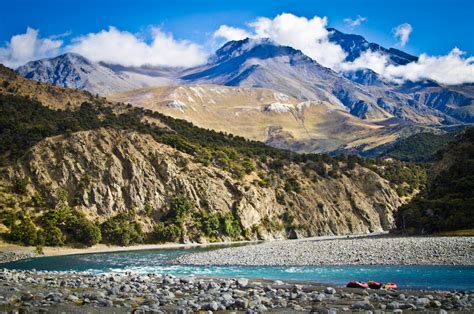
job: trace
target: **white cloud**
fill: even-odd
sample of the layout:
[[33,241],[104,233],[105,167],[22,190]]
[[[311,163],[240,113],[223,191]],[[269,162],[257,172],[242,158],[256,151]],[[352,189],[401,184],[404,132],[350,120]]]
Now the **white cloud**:
[[387,57],[378,52],[374,52],[369,50],[360,55],[358,58],[351,62],[345,62],[340,65],[340,70],[345,71],[353,71],[367,68],[372,70],[375,72],[383,75],[384,72],[389,62]]
[[403,23],[395,27],[392,31],[394,35],[399,41],[399,46],[404,47],[408,41],[411,33],[413,29],[411,25],[407,23]]
[[103,30],[97,33],[91,33],[74,39],[72,44],[66,50],[80,54],[93,61],[102,61],[107,63],[118,64],[126,66],[157,65],[180,66],[194,66],[204,63],[207,59],[207,55],[199,45],[188,41],[174,39],[172,35],[165,33],[160,29],[156,27],[151,28],[152,42],[148,43],[143,39],[134,34],[125,31],[121,31],[114,27],[111,27],[107,30]]
[[38,30],[28,27],[25,33],[12,36],[10,40],[4,47],[0,47],[0,62],[10,67],[15,68],[29,61],[44,58],[53,57],[60,53],[60,49],[63,43],[63,41],[52,38],[40,38]]
[[272,19],[262,17],[248,24],[254,32],[252,37],[257,38],[269,38],[278,44],[290,46],[301,51],[324,66],[332,68],[337,67],[339,63],[343,62],[346,56],[343,50],[339,45],[329,42],[328,38],[329,32],[326,28],[328,18],[316,16],[310,19],[304,17],[300,17],[287,13],[283,13]]
[[222,38],[228,41],[241,40],[250,37],[252,37],[252,35],[246,31],[242,29],[229,26],[225,25],[221,25],[218,30],[213,33],[213,37],[216,38]]
[[[301,51],[324,66],[329,67],[336,71],[348,71],[366,68],[371,69],[387,79],[394,81],[431,79],[446,84],[459,84],[474,81],[474,57],[466,57],[462,51],[456,48],[447,55],[441,56],[429,56],[423,53],[417,62],[413,62],[403,66],[391,65],[387,57],[377,52],[368,51],[352,62],[345,62],[346,56],[342,48],[328,41],[327,18],[316,16],[312,18],[300,17],[288,13],[284,13],[272,18],[260,17],[247,25],[248,30],[222,25],[212,35],[213,39],[237,40],[249,37],[256,39],[269,38],[278,44],[290,46]],[[111,27],[109,29],[73,38],[70,45],[64,46],[63,41],[58,39],[66,34],[41,38],[38,31],[28,27],[25,33],[16,35],[0,49],[0,62],[13,68],[35,59],[53,57],[66,51],[76,52],[94,61],[101,61],[129,66],[152,65],[193,66],[206,62],[207,54],[203,47],[195,43],[184,40],[176,40],[171,34],[163,32],[160,28],[153,27],[149,28],[151,40],[147,41],[138,35]],[[402,44],[406,44],[412,29],[409,24],[403,24],[393,30]]]
[[354,19],[350,18],[345,18],[344,21],[347,24],[351,27],[354,27],[359,26],[368,19],[359,15]]
[[463,58],[464,52],[455,47],[448,55],[442,56],[429,56],[425,54],[420,55],[418,61],[399,66],[390,64],[387,57],[377,52],[368,51],[364,53],[357,59],[352,62],[345,63],[341,68],[346,71],[367,68],[371,69],[386,79],[397,82],[402,82],[406,80],[417,81],[428,79],[436,81],[443,84],[452,85],[467,83],[474,83],[474,57]]

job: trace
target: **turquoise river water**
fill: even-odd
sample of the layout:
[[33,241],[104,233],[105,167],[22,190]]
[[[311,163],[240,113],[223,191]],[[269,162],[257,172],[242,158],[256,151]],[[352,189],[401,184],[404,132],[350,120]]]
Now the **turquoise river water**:
[[163,249],[75,255],[34,258],[10,263],[0,264],[0,268],[27,270],[70,271],[86,271],[98,273],[118,272],[157,273],[178,275],[195,276],[242,277],[316,282],[324,284],[343,285],[352,280],[366,281],[370,279],[382,282],[395,282],[403,289],[427,289],[460,290],[474,291],[474,266],[355,266],[351,265],[341,266],[292,266],[288,267],[264,266],[193,266],[172,264],[172,260],[179,255],[217,248],[213,248]]

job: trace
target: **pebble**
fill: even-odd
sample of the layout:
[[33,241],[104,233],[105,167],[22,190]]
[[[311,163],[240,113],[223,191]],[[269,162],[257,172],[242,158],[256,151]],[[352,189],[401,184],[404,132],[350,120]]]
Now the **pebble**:
[[387,235],[388,236],[326,239],[313,238],[296,240],[271,241],[249,246],[234,247],[182,255],[176,258],[175,262],[181,264],[204,265],[249,265],[256,266],[317,265],[366,265],[375,264],[398,265],[453,265],[474,265],[474,254],[472,248],[474,244],[474,237],[398,237]]
[[321,312],[325,313],[359,311],[370,313],[411,311],[418,310],[423,311],[430,310],[437,311],[442,314],[446,311],[458,311],[473,312],[474,294],[455,292],[432,291],[428,292],[418,291],[406,291],[402,293],[366,290],[366,296],[345,288],[331,287],[308,284],[291,284],[280,281],[271,282],[241,278],[232,279],[226,278],[197,278],[166,276],[158,274],[143,274],[127,273],[98,275],[91,273],[79,272],[20,271],[0,269],[0,311],[7,307],[15,312],[25,308],[32,312],[38,312],[44,308],[52,312],[113,312],[122,307],[122,311],[139,313],[158,312],[192,313],[197,312],[229,312],[234,311],[242,313],[281,312]]

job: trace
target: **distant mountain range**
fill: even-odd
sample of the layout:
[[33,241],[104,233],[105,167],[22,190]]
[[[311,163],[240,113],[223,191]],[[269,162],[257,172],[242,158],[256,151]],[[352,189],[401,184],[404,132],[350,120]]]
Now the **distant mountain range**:
[[[205,85],[209,84],[218,85],[265,88],[285,94],[300,101],[314,101],[326,103],[355,117],[365,120],[369,123],[378,123],[384,125],[406,125],[437,126],[468,123],[474,123],[474,84],[451,86],[442,85],[432,81],[408,82],[398,84],[388,81],[370,69],[339,73],[323,66],[300,51],[286,46],[279,45],[268,39],[245,39],[226,43],[210,58],[207,64],[192,68],[155,67],[151,66],[135,67],[128,67],[92,62],[79,55],[69,53],[53,58],[30,62],[18,68],[17,72],[30,79],[51,83],[65,87],[77,88],[108,96],[150,86]],[[372,51],[384,54],[393,65],[403,65],[417,60],[417,57],[393,48],[388,49],[374,43],[370,43],[361,36],[343,33],[329,28],[331,41],[341,46],[347,54],[347,61],[353,61],[366,51]],[[143,104],[121,94],[118,98],[136,105]],[[209,128],[223,121],[212,121],[207,125],[200,126]],[[185,99],[179,99],[183,106],[188,107],[192,104]],[[166,100],[157,98],[157,103]],[[265,127],[273,127],[271,122]]]

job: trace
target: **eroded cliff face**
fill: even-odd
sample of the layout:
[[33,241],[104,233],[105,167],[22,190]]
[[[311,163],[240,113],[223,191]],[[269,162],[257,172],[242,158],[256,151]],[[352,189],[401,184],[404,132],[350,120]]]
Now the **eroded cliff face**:
[[[400,199],[389,183],[374,172],[358,165],[339,178],[322,178],[316,181],[307,179],[299,166],[295,165],[288,169],[300,182],[300,192],[285,191],[281,182],[275,180],[270,187],[263,187],[257,184],[257,172],[252,173],[238,180],[224,170],[196,162],[192,156],[180,152],[169,146],[156,142],[152,136],[130,131],[110,129],[100,129],[47,138],[35,145],[16,166],[10,168],[7,175],[10,180],[18,176],[28,176],[31,180],[29,188],[42,194],[46,200],[54,201],[59,188],[68,191],[70,205],[79,207],[92,219],[102,221],[115,215],[119,212],[135,209],[141,219],[145,231],[150,231],[154,223],[169,212],[169,201],[177,195],[183,195],[192,200],[201,208],[209,212],[235,213],[249,238],[279,238],[333,234],[362,233],[387,229],[393,226],[393,213],[400,204]],[[152,215],[144,215],[146,207],[154,209]],[[266,169],[258,169],[260,174]]]

